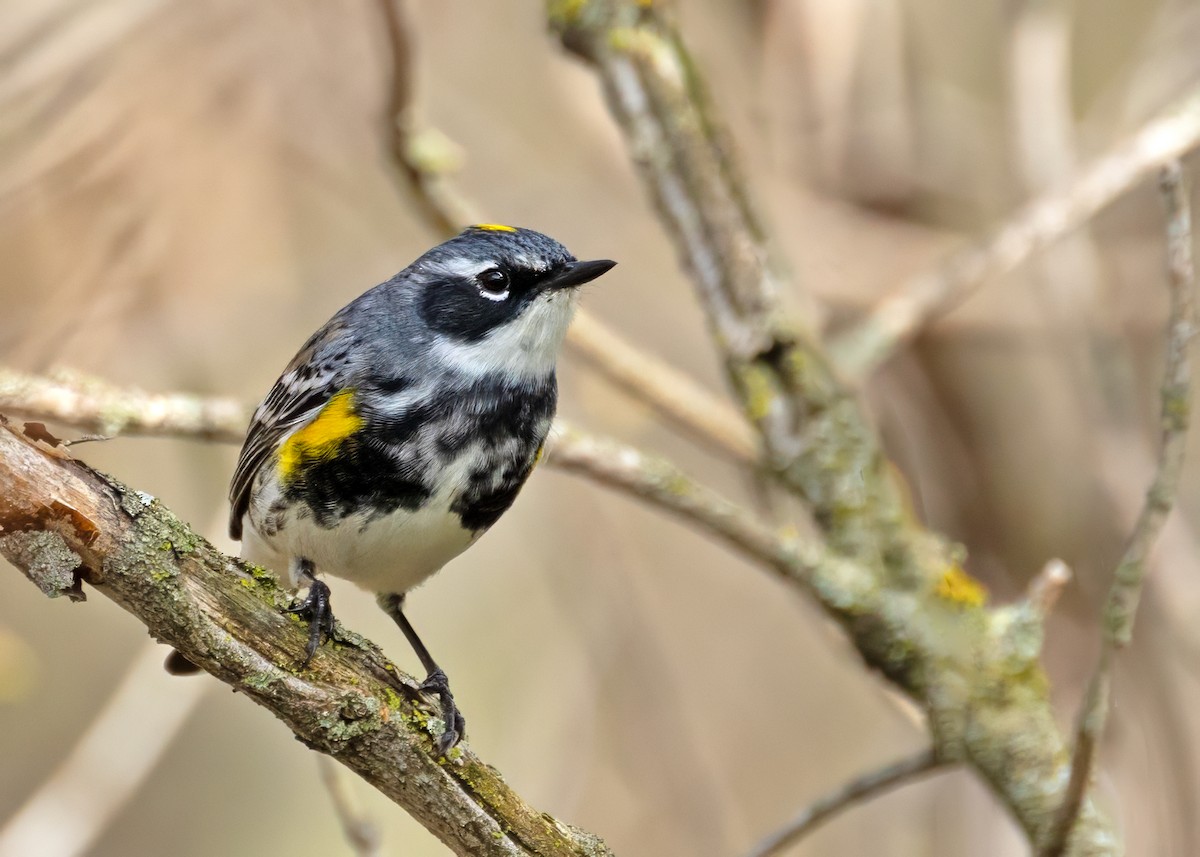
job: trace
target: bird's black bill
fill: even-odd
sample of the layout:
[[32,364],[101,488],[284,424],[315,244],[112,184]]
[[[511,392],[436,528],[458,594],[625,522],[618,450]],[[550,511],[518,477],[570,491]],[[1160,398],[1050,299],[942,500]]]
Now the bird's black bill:
[[611,260],[593,260],[591,261],[578,261],[570,262],[561,269],[553,274],[546,282],[547,288],[556,289],[574,287],[590,282],[613,268],[617,263]]

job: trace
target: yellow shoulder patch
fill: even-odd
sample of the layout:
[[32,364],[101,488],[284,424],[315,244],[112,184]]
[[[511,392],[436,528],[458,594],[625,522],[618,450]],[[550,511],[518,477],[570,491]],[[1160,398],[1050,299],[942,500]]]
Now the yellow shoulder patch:
[[511,226],[493,223],[484,223],[482,224],[475,224],[470,228],[487,231],[508,232],[517,232],[516,228]]
[[354,411],[354,388],[348,388],[335,393],[313,420],[293,433],[281,447],[279,459],[280,478],[285,482],[293,480],[298,474],[304,464],[316,460],[330,458],[336,454],[342,443],[362,427],[364,420]]

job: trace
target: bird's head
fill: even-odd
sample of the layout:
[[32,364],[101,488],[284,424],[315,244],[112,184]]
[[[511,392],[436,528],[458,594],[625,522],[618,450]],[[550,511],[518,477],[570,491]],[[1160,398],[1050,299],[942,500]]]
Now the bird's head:
[[579,261],[553,238],[531,230],[495,224],[484,224],[470,227],[456,237],[428,251],[408,269],[416,287],[415,308],[428,331],[438,360],[470,375],[499,372],[526,377],[540,377],[553,372],[557,354],[577,305],[578,287],[604,274],[617,263],[609,260]]

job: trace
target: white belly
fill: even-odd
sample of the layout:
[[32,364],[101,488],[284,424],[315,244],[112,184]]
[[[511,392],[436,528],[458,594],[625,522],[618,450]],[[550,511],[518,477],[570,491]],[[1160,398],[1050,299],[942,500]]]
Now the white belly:
[[[243,559],[266,566],[291,582],[292,562],[301,557],[313,562],[317,574],[342,578],[374,593],[404,593],[430,577],[472,544],[483,531],[464,528],[460,514],[450,511],[463,487],[471,484],[482,462],[487,461],[479,447],[463,451],[438,469],[436,486],[418,510],[407,510],[401,507],[387,514],[353,514],[336,521],[333,526],[321,526],[302,502],[281,509],[276,506],[282,486],[274,479],[266,480],[252,499],[243,520]],[[502,480],[505,467],[496,467],[494,479]],[[494,452],[494,443],[487,448]]]
[[310,516],[287,515],[278,534],[265,539],[254,526],[249,514],[245,517],[242,556],[248,561],[268,567],[292,584],[290,562],[293,557],[304,557],[314,562],[316,573],[343,578],[373,593],[403,593],[418,585],[467,548],[480,535],[462,527],[459,516],[449,511],[450,499],[435,496],[421,510],[407,511],[402,508],[384,516],[350,515],[331,528],[319,527]]

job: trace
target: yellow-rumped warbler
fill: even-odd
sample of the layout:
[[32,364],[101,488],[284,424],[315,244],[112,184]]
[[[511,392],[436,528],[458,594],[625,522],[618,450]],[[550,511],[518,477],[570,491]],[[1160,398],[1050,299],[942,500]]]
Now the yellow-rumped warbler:
[[244,559],[274,569],[309,591],[293,610],[310,622],[305,666],[333,627],[328,586],[314,576],[319,572],[348,580],[377,594],[379,604],[397,622],[429,674],[421,687],[438,695],[446,725],[439,750],[448,751],[465,730],[446,678],[402,612],[405,594],[467,548],[509,508],[539,457],[557,405],[556,358],[577,302],[577,287],[609,271],[614,261],[578,261],[560,243],[535,231],[483,223],[430,250],[398,274],[349,303],[303,345],[254,414],[231,485],[230,536],[242,540]]

